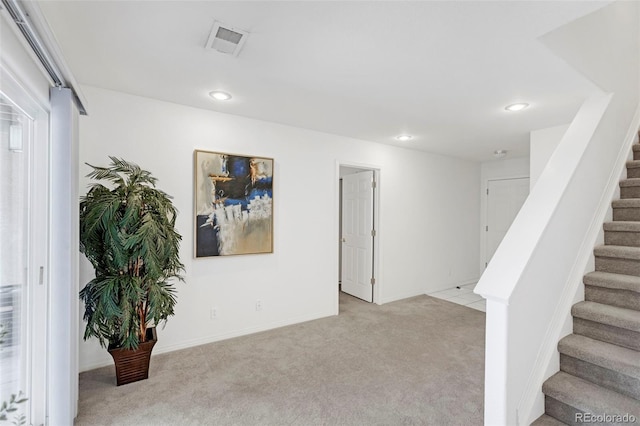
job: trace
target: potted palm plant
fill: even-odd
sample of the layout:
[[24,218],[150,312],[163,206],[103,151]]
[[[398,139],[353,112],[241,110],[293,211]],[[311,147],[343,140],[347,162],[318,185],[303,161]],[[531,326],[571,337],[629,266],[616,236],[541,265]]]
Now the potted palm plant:
[[87,164],[94,170],[86,176],[97,181],[80,200],[80,249],[95,268],[95,276],[79,293],[85,307],[84,316],[86,323],[84,338],[96,337],[102,346],[107,347],[114,360],[118,386],[147,378],[151,351],[156,341],[155,327],[163,323],[173,314],[176,301],[174,279],[182,280],[180,273],[185,269],[179,258],[179,243],[182,237],[175,230],[177,212],[169,195],[155,188],[156,179],[137,165],[115,157],[111,157],[110,167],[98,167]]

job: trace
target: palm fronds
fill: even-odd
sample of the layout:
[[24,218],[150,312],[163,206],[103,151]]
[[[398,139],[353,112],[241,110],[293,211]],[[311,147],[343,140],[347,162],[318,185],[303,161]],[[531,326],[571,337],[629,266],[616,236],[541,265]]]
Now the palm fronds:
[[179,258],[179,244],[182,237],[174,230],[177,213],[169,195],[155,188],[156,178],[136,164],[111,156],[111,163],[109,167],[90,166],[93,170],[88,177],[108,184],[111,189],[99,182],[91,185],[86,195],[80,198],[80,250],[92,264],[96,273],[96,278],[87,283],[79,294],[85,305],[84,318],[87,322],[84,338],[97,337],[103,347],[109,345],[130,349],[135,348],[146,338],[146,329],[149,324],[159,325],[173,314],[176,301],[172,279],[182,280],[180,273],[185,269]]

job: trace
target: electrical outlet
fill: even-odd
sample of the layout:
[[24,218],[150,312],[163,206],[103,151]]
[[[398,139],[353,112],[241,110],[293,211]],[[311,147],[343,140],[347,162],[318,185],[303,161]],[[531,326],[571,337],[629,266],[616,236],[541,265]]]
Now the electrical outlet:
[[256,302],[255,308],[256,306],[256,311],[261,311],[262,309],[262,301],[258,299]]
[[218,311],[217,307],[212,307],[210,311],[210,319],[216,319],[218,315]]

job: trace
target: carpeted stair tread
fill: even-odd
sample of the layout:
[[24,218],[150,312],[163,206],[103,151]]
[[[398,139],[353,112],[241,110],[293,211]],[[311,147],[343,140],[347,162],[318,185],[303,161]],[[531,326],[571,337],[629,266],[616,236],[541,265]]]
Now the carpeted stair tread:
[[543,415],[534,421],[531,425],[532,426],[566,426],[566,424],[548,415],[544,414]]
[[627,161],[626,166],[628,168],[640,168],[640,160],[629,160],[631,161]]
[[630,198],[626,199],[621,199],[613,200],[612,203],[612,207],[617,208],[640,208],[640,198]]
[[633,151],[640,151],[640,144],[633,144],[632,147]]
[[640,352],[630,349],[608,343],[592,339],[581,335],[571,334],[559,341],[558,348],[560,353],[582,360],[601,367],[621,373],[633,378],[640,379]]
[[629,178],[620,181],[619,184],[621,188],[624,187],[635,187],[640,186],[640,178]]
[[597,257],[603,257],[624,259],[635,260],[640,260],[640,247],[621,246],[611,245],[601,245],[594,248],[594,255]]
[[547,380],[543,385],[543,390],[544,394],[576,409],[581,412],[597,414],[600,413],[616,413],[632,415],[639,419],[640,415],[640,402],[634,399],[604,388],[582,379],[563,372],[558,372]]
[[605,222],[602,228],[606,231],[623,232],[640,232],[640,221],[614,221],[612,222]]
[[589,301],[584,301],[576,304],[572,307],[571,312],[574,317],[628,330],[636,332],[640,332],[640,311],[622,308]]
[[640,293],[640,277],[599,271],[595,271],[585,275],[583,279],[584,284],[594,286],[620,290],[627,290]]
[[628,198],[626,199],[617,199],[612,201],[612,206],[615,208],[640,208],[640,198]]

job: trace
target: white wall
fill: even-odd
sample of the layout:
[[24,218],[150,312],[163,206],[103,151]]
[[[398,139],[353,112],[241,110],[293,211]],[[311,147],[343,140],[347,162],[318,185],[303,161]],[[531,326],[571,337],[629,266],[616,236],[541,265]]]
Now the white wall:
[[[82,176],[91,170],[83,163],[106,165],[108,155],[121,156],[151,171],[159,179],[159,187],[172,195],[180,214],[176,225],[183,236],[181,255],[186,267],[186,283],[178,285],[178,302],[175,315],[161,332],[154,354],[293,323],[336,314],[338,309],[338,163],[361,165],[380,169],[380,260],[378,280],[382,303],[434,291],[477,279],[480,164],[452,158],[352,139],[157,101],[86,86],[84,90],[91,106],[91,115],[80,119],[80,162]],[[271,157],[275,159],[274,194],[274,254],[193,259],[193,199],[193,149],[200,149]],[[111,364],[108,353],[92,340],[80,344],[80,370]],[[86,283],[92,276],[91,266],[83,259],[80,283]],[[218,310],[218,318],[212,321],[208,315],[214,305]],[[261,299],[263,307],[259,313],[255,309],[256,299]],[[81,178],[81,193],[86,189],[88,181]]]
[[532,189],[547,163],[569,127],[569,124],[549,128],[541,129],[530,132],[530,189]]
[[514,158],[490,161],[481,163],[481,180],[483,184],[483,189],[486,189],[486,183],[488,180],[513,178],[528,177],[530,172],[530,161],[529,157],[517,157],[519,158]]

